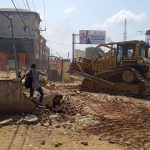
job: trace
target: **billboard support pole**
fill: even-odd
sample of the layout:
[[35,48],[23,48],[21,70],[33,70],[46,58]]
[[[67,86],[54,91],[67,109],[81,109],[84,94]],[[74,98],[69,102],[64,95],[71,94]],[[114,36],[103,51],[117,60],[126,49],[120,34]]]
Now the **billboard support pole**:
[[74,57],[75,49],[75,34],[73,32],[72,37],[72,63],[74,61]]

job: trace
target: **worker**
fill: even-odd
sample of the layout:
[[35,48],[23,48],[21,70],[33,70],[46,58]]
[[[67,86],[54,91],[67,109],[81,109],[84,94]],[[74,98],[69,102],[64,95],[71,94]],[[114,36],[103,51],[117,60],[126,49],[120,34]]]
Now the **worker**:
[[[40,85],[39,76],[40,75],[46,76],[46,75],[45,73],[41,71],[36,69],[36,65],[35,64],[31,64],[30,68],[27,72],[26,74],[21,77],[21,80],[25,78],[26,76],[25,83],[26,88],[29,88],[30,90],[30,96],[32,99],[34,92],[34,91],[38,91],[40,94],[40,100],[39,105],[43,106],[43,98],[44,94],[42,89]],[[29,85],[26,85],[27,84]]]

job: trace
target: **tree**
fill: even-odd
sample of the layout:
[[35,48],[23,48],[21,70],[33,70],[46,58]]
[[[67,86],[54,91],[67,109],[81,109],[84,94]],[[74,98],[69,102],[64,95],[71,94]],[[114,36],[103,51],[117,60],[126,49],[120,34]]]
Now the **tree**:
[[106,37],[106,43],[110,43],[114,41],[109,37]]
[[96,49],[96,50],[95,52],[95,47],[87,47],[86,50],[86,58],[87,58],[91,59],[92,57],[96,59],[97,58],[104,55],[104,51],[100,48]]

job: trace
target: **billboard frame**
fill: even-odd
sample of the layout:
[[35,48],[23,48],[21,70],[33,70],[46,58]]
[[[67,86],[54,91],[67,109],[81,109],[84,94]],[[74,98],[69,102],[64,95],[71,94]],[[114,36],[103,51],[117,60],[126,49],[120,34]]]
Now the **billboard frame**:
[[79,30],[79,34],[80,44],[104,44],[106,40],[106,31],[104,30]]
[[[77,34],[73,33],[72,36],[72,61],[74,61],[75,57],[75,45],[78,44],[83,44],[79,42],[76,42],[76,38],[77,36],[80,40],[80,34]],[[95,30],[98,31],[105,31],[103,30]],[[105,38],[106,38],[106,30],[105,32]],[[97,45],[99,44],[94,44]],[[88,29],[87,31],[89,31]],[[94,29],[93,31],[95,31]],[[93,45],[92,43],[91,45]],[[81,31],[81,30],[80,29],[80,31]],[[106,39],[105,39],[105,40],[106,40]]]

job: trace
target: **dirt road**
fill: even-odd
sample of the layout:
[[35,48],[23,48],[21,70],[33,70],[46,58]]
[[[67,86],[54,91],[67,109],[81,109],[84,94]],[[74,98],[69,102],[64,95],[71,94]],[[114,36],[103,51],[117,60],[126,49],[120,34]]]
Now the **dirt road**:
[[39,120],[37,124],[33,125],[29,125],[22,123],[17,125],[17,120],[10,125],[0,127],[0,150],[46,150],[50,149],[73,150],[92,150],[90,149],[99,150],[124,150],[128,149],[135,150],[150,150],[150,102],[148,99],[142,100],[140,99],[122,96],[115,96],[102,93],[97,94],[84,92],[80,93],[78,89],[78,83],[76,84],[54,84],[49,87],[53,91],[57,91],[64,96],[62,101],[59,104],[57,101],[55,107],[50,110],[38,110],[33,113],[38,116]]

